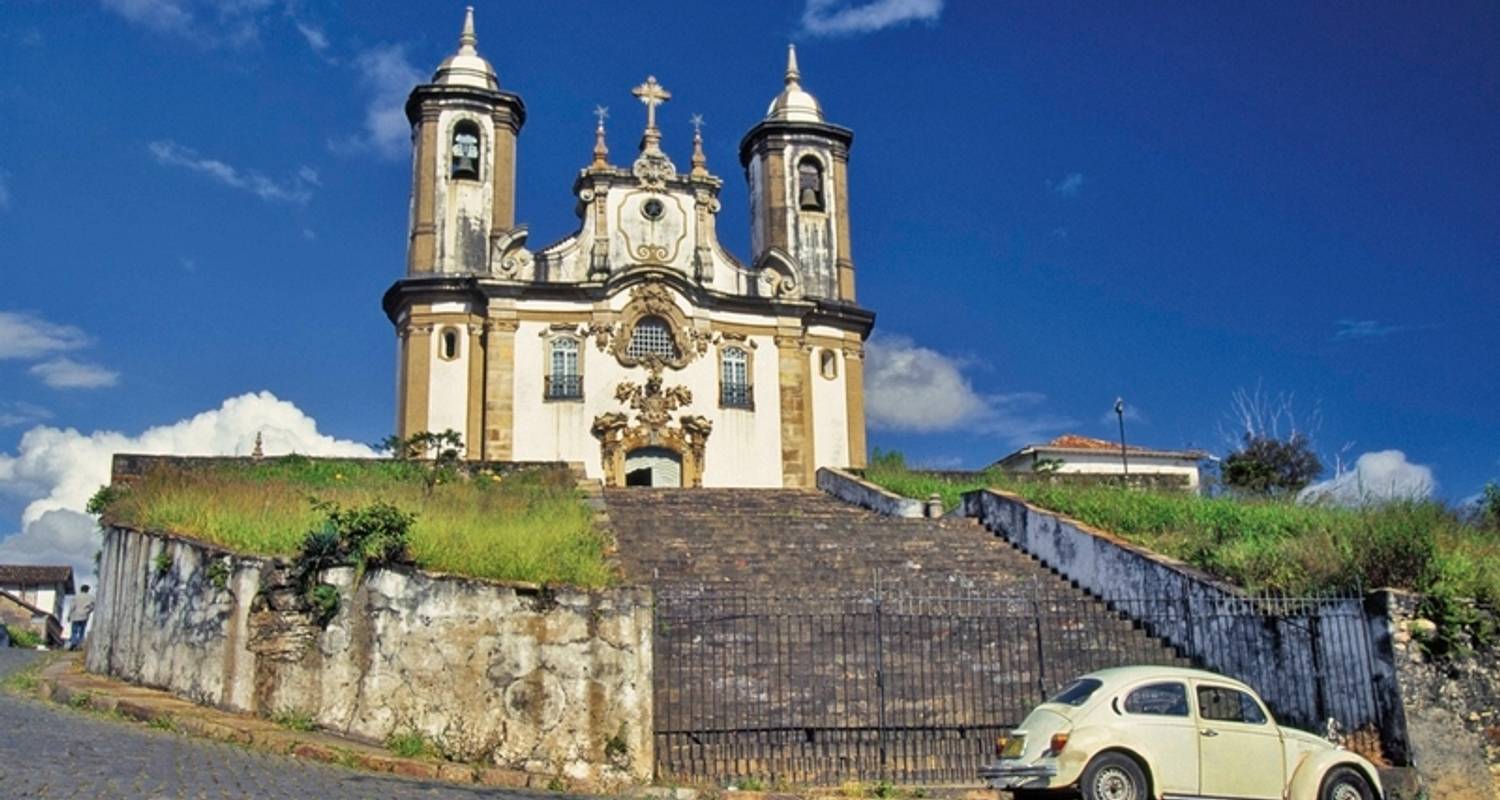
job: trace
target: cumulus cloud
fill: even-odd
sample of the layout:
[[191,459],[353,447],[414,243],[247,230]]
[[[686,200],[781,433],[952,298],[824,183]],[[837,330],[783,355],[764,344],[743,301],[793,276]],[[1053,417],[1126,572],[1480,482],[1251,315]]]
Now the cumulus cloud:
[[801,19],[802,30],[808,34],[833,36],[869,33],[896,26],[917,22],[935,23],[943,10],[943,0],[870,0],[866,2],[851,2],[847,0],[808,0]]
[[353,62],[360,75],[360,82],[369,96],[366,108],[364,129],[362,133],[330,141],[330,148],[339,153],[372,152],[387,159],[400,159],[409,156],[411,129],[405,114],[405,101],[412,88],[426,79],[423,73],[410,63],[403,46],[387,44],[374,47],[359,53]]
[[73,326],[53,323],[29,313],[0,311],[0,360],[11,359],[29,360],[84,347],[91,342],[83,331]]
[[996,436],[1013,445],[1042,440],[1046,435],[1072,424],[1071,420],[1046,411],[1044,394],[1029,392],[984,395],[975,390],[963,370],[965,363],[914,343],[909,337],[879,334],[867,343],[866,408],[868,421],[875,428],[895,431],[940,432],[967,430]]
[[118,383],[119,373],[94,364],[80,362],[64,357],[35,364],[27,371],[49,387],[59,389],[90,389],[110,387]]
[[1436,487],[1432,469],[1426,466],[1411,463],[1400,449],[1364,453],[1359,456],[1352,468],[1330,479],[1306,487],[1299,495],[1299,500],[1306,502],[1324,502],[1339,505],[1364,505],[1404,499],[1425,499],[1431,496]]
[[301,166],[293,177],[285,181],[275,181],[255,171],[241,170],[222,161],[202,156],[192,149],[171,141],[152,141],[148,146],[149,151],[159,164],[188,169],[225,186],[249,192],[268,202],[276,201],[303,204],[311,200],[313,187],[320,185],[317,172],[308,166]]
[[322,54],[327,51],[330,46],[329,39],[322,29],[297,19],[294,23],[296,28],[310,47],[317,53]]
[[1058,181],[1047,181],[1049,191],[1054,195],[1060,197],[1071,197],[1076,196],[1084,184],[1086,179],[1081,173],[1071,172]]
[[154,427],[134,436],[112,431],[81,432],[44,426],[33,428],[22,436],[16,454],[0,453],[0,490],[27,499],[18,531],[0,541],[0,563],[55,563],[71,565],[81,577],[93,573],[92,555],[99,545],[92,518],[83,511],[87,501],[100,486],[108,482],[112,455],[119,452],[184,455],[243,455],[251,451],[257,433],[262,434],[264,450],[269,456],[294,452],[310,455],[369,457],[376,454],[365,445],[320,434],[315,421],[292,404],[266,391],[226,399],[220,407],[171,424]]

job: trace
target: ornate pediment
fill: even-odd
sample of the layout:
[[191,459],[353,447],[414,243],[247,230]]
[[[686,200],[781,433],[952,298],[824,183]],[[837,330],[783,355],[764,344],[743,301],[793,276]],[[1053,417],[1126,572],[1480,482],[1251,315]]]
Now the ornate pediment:
[[681,456],[688,485],[701,485],[706,441],[712,430],[712,422],[702,415],[682,415],[673,426],[673,413],[692,404],[692,392],[684,386],[666,386],[659,369],[653,369],[643,384],[625,381],[616,386],[615,399],[637,413],[633,419],[626,412],[608,412],[598,415],[591,426],[591,432],[601,442],[601,453],[608,484],[618,485],[623,481],[623,461],[630,452],[645,447],[660,447],[670,449]]

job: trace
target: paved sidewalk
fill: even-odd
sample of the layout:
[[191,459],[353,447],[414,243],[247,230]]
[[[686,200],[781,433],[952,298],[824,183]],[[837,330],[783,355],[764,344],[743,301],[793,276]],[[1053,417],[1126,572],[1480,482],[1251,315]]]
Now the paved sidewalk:
[[[377,798],[510,798],[530,800],[561,797],[553,794],[456,785],[364,772],[289,756],[260,752],[235,744],[205,740],[0,691],[0,796],[7,798],[106,798],[113,800],[223,799],[370,800]],[[14,649],[0,649],[0,678],[24,667],[41,654]]]

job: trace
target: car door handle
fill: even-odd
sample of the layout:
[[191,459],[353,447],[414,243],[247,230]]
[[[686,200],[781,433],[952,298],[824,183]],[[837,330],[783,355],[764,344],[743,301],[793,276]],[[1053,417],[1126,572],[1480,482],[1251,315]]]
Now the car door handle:
[[1217,731],[1213,729],[1201,729],[1201,735],[1207,737],[1215,737],[1219,735]]

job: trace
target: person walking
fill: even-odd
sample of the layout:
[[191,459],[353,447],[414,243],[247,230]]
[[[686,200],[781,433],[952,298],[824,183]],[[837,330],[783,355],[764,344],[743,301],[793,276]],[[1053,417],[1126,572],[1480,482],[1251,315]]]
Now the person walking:
[[68,650],[76,650],[81,646],[87,627],[88,620],[94,608],[94,597],[90,592],[90,586],[85,584],[80,587],[80,592],[74,601],[69,616],[71,624],[71,631],[68,646]]

